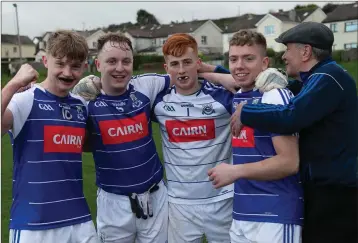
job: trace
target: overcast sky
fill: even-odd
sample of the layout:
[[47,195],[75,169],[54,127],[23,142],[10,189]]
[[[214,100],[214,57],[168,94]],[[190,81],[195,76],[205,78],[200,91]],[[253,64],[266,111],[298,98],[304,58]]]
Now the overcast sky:
[[[165,1],[117,2],[71,2],[39,1],[35,2],[27,1],[17,2],[19,19],[20,35],[27,35],[31,38],[41,35],[47,31],[53,31],[59,28],[83,30],[83,28],[90,29],[100,27],[105,27],[111,24],[118,24],[129,21],[136,23],[136,12],[141,8],[155,15],[159,22],[163,24],[167,24],[171,21],[177,21],[199,19],[230,17],[251,12],[251,13],[262,14],[266,13],[270,10],[279,10],[277,9],[289,10],[295,6],[298,2],[290,2],[280,1],[272,2],[267,1],[253,2],[217,2],[201,1],[191,2],[185,1]],[[3,34],[16,34],[16,22],[14,2],[1,2],[2,8],[1,22]],[[328,2],[316,2],[316,5],[323,6]],[[307,4],[313,2],[300,2],[300,4]]]

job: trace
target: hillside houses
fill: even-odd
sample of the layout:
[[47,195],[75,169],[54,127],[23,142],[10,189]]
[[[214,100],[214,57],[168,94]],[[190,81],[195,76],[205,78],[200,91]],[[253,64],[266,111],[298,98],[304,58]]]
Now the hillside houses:
[[[358,24],[358,2],[347,4],[340,4],[333,11],[325,13],[321,8],[298,9],[294,9],[286,11],[281,10],[264,14],[259,14],[249,13],[239,16],[235,16],[218,19],[213,19],[195,20],[187,22],[178,23],[173,21],[169,24],[139,26],[129,22],[118,25],[112,24],[108,28],[85,31],[76,31],[86,38],[88,44],[90,49],[90,56],[96,56],[97,52],[96,40],[108,31],[122,33],[131,39],[136,54],[148,55],[152,54],[161,55],[162,51],[161,49],[167,38],[174,33],[187,33],[192,35],[196,40],[198,44],[200,53],[208,55],[221,55],[229,51],[229,41],[234,34],[241,29],[250,29],[255,30],[263,34],[266,38],[267,42],[267,46],[277,52],[283,51],[285,46],[276,42],[275,39],[283,32],[297,25],[302,22],[310,21],[321,22],[330,27],[335,36],[334,49],[339,50],[357,48]],[[40,62],[45,52],[47,42],[51,32],[47,32],[40,36],[36,37],[31,40],[25,36],[21,36],[22,52],[23,57],[29,60],[35,60]],[[2,34],[2,60],[17,59],[19,55],[16,35],[6,35]]]

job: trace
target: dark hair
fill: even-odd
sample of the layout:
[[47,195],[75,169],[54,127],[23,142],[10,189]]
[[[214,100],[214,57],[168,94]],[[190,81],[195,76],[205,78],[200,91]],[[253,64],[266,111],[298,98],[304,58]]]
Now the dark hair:
[[97,42],[97,47],[98,53],[102,50],[104,45],[108,42],[112,43],[127,44],[129,47],[131,51],[133,51],[132,44],[131,40],[124,35],[123,34],[113,33],[107,33],[99,38]]

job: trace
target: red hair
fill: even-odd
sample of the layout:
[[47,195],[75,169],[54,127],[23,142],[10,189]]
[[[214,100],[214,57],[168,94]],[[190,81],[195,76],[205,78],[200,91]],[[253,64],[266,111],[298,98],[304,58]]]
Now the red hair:
[[188,47],[193,49],[195,53],[198,53],[198,46],[196,40],[191,35],[184,33],[177,33],[172,35],[166,40],[166,41],[162,49],[164,56],[173,55],[171,56],[179,57],[183,55],[186,51]]

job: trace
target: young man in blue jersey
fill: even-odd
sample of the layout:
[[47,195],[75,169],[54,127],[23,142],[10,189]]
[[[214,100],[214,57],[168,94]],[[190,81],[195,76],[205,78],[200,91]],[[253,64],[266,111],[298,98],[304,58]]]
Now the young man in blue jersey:
[[[207,172],[216,189],[235,182],[235,188],[233,218],[230,234],[232,243],[256,242],[261,243],[300,242],[303,211],[302,191],[297,173],[299,164],[298,147],[298,140],[296,136],[289,134],[275,134],[249,127],[244,127],[239,135],[232,139],[234,165],[221,164]],[[231,74],[242,89],[235,96],[233,102],[233,112],[237,103],[257,103],[286,104],[292,95],[287,89],[274,89],[268,92],[261,93],[259,90],[255,90],[255,78],[263,69],[267,68],[269,60],[266,54],[266,41],[263,35],[254,31],[242,30],[235,34],[230,41],[229,56],[229,65]]]
[[29,64],[24,64],[15,76],[2,90],[2,107],[1,114],[2,136],[10,129],[13,137],[14,166],[13,189],[13,201],[10,218],[10,242],[30,243],[34,242],[97,243],[98,239],[88,206],[83,194],[82,175],[82,147],[84,140],[87,115],[87,109],[83,99],[70,93],[70,91],[80,79],[85,69],[88,52],[88,47],[85,39],[73,31],[56,31],[50,35],[47,46],[47,54],[43,58],[44,65],[49,70],[46,79],[39,85],[34,85],[26,91],[15,94],[20,89],[27,86],[38,78],[38,74]]

